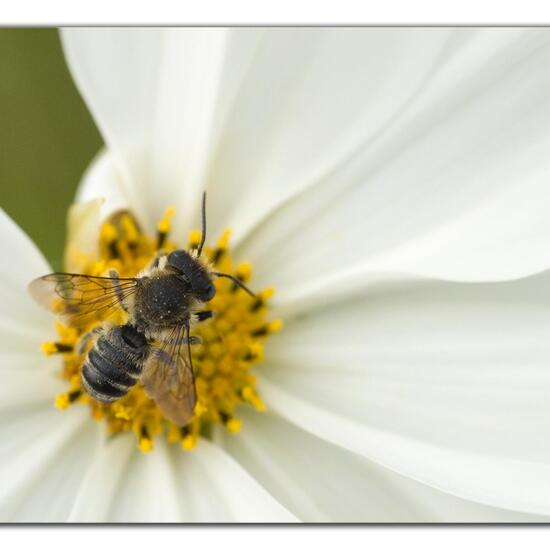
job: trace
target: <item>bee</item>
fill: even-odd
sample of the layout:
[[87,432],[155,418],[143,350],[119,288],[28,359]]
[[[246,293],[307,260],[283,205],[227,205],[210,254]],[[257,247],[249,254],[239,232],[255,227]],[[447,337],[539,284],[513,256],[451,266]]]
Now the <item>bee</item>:
[[[85,327],[99,319],[100,324],[82,336],[77,351],[84,354],[89,342],[95,341],[85,356],[81,373],[82,386],[91,397],[102,403],[111,403],[123,397],[138,382],[142,384],[148,396],[153,399],[168,419],[180,426],[185,426],[191,419],[196,402],[195,380],[190,347],[200,343],[200,339],[190,334],[193,324],[212,318],[213,312],[204,308],[217,294],[212,277],[227,277],[254,298],[255,294],[237,278],[230,274],[214,271],[200,259],[206,237],[206,192],[202,199],[202,232],[199,246],[189,251],[179,249],[167,254],[161,251],[136,278],[121,278],[115,270],[111,270],[108,277],[69,273],[52,273],[36,279],[29,284],[29,292],[38,303],[54,311],[66,323],[76,327]],[[122,325],[114,325],[106,319],[119,308],[127,312],[127,322]]]

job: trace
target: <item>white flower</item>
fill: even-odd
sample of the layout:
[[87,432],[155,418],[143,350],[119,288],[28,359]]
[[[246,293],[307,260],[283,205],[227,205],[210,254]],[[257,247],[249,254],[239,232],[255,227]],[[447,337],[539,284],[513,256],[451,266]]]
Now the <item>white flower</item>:
[[[548,345],[550,275],[542,272],[550,266],[550,217],[547,212],[550,171],[550,32],[546,29],[295,29],[71,29],[62,34],[70,69],[105,139],[107,150],[92,167],[79,191],[79,200],[106,195],[104,214],[121,205],[129,206],[149,232],[169,205],[176,205],[173,234],[183,236],[198,223],[200,193],[208,190],[209,235],[231,226],[234,257],[250,259],[255,268],[254,288],[274,284],[273,313],[285,320],[285,330],[269,341],[265,364],[257,369],[259,389],[269,411],[242,410],[243,428],[237,435],[215,430],[211,441],[202,438],[194,452],[186,453],[158,438],[153,453],[141,454],[129,434],[106,441],[102,425],[90,421],[87,407],[76,405],[61,413],[52,407],[53,396],[67,387],[54,376],[58,367],[39,354],[40,343],[53,335],[52,317],[33,306],[25,291],[28,280],[51,271],[29,239],[4,214],[0,217],[4,263],[1,280],[0,518],[15,521],[433,521],[522,521],[546,519],[550,512],[550,349]],[[488,284],[530,275],[521,281]]]

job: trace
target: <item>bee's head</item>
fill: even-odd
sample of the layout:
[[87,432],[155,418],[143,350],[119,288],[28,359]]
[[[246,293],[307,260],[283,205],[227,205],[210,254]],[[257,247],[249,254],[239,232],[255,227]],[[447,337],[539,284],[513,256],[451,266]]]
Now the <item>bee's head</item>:
[[208,272],[200,263],[197,259],[193,258],[189,253],[184,250],[176,250],[168,255],[167,260],[167,265],[177,272],[177,273],[191,288],[196,297],[203,302],[208,302],[215,296],[216,290]]

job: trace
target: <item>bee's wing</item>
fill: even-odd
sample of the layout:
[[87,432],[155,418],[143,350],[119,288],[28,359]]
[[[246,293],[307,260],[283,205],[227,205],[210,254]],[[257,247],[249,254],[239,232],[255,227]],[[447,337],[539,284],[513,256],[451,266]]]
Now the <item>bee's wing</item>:
[[153,343],[149,354],[145,362],[140,380],[146,392],[156,403],[168,419],[180,426],[184,426],[188,423],[192,416],[196,401],[195,380],[185,333],[186,328],[182,326],[174,329],[167,339]]
[[28,288],[31,295],[38,303],[56,313],[63,321],[76,326],[84,326],[94,321],[100,321],[106,318],[118,308],[122,307],[121,301],[134,293],[138,284],[138,279],[126,278],[98,277],[78,274],[64,273],[54,273],[38,278],[31,282]]

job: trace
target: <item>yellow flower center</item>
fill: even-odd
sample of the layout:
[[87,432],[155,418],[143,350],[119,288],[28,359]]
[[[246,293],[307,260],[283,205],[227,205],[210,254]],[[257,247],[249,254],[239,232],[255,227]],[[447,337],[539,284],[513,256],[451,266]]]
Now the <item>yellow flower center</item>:
[[[56,322],[59,341],[44,343],[42,349],[46,354],[61,353],[64,359],[61,375],[69,384],[68,391],[55,397],[55,405],[61,410],[75,403],[87,404],[95,421],[104,421],[110,434],[133,431],[142,452],[152,451],[154,438],[162,434],[171,442],[180,444],[184,450],[194,449],[200,434],[207,434],[212,424],[222,424],[231,432],[238,432],[242,424],[236,415],[238,405],[247,404],[261,412],[266,407],[257,392],[253,367],[263,359],[265,337],[283,327],[280,320],[267,321],[268,301],[274,291],[270,288],[260,291],[254,298],[243,292],[232,280],[219,278],[214,280],[217,292],[208,309],[214,312],[213,318],[196,325],[192,334],[201,338],[202,344],[194,346],[193,353],[197,401],[192,419],[186,427],[180,427],[167,420],[139,383],[115,403],[105,404],[97,402],[82,389],[80,374],[86,354],[77,353],[79,339],[102,321],[95,321],[84,327],[75,327]],[[156,237],[144,235],[133,216],[127,210],[116,213],[101,226],[99,241],[99,258],[88,258],[80,252],[79,260],[86,275],[107,276],[110,269],[116,269],[121,277],[135,277],[153,258],[160,249],[169,253],[177,248],[169,238],[170,224],[174,209],[168,209],[163,219],[159,223]],[[226,230],[213,247],[205,246],[203,253],[210,264],[220,271],[234,275],[247,285],[251,278],[252,270],[250,263],[234,265],[228,247],[230,231]],[[196,249],[200,241],[200,231],[191,231],[188,246]],[[126,314],[121,310],[116,313],[120,323],[124,323]]]

